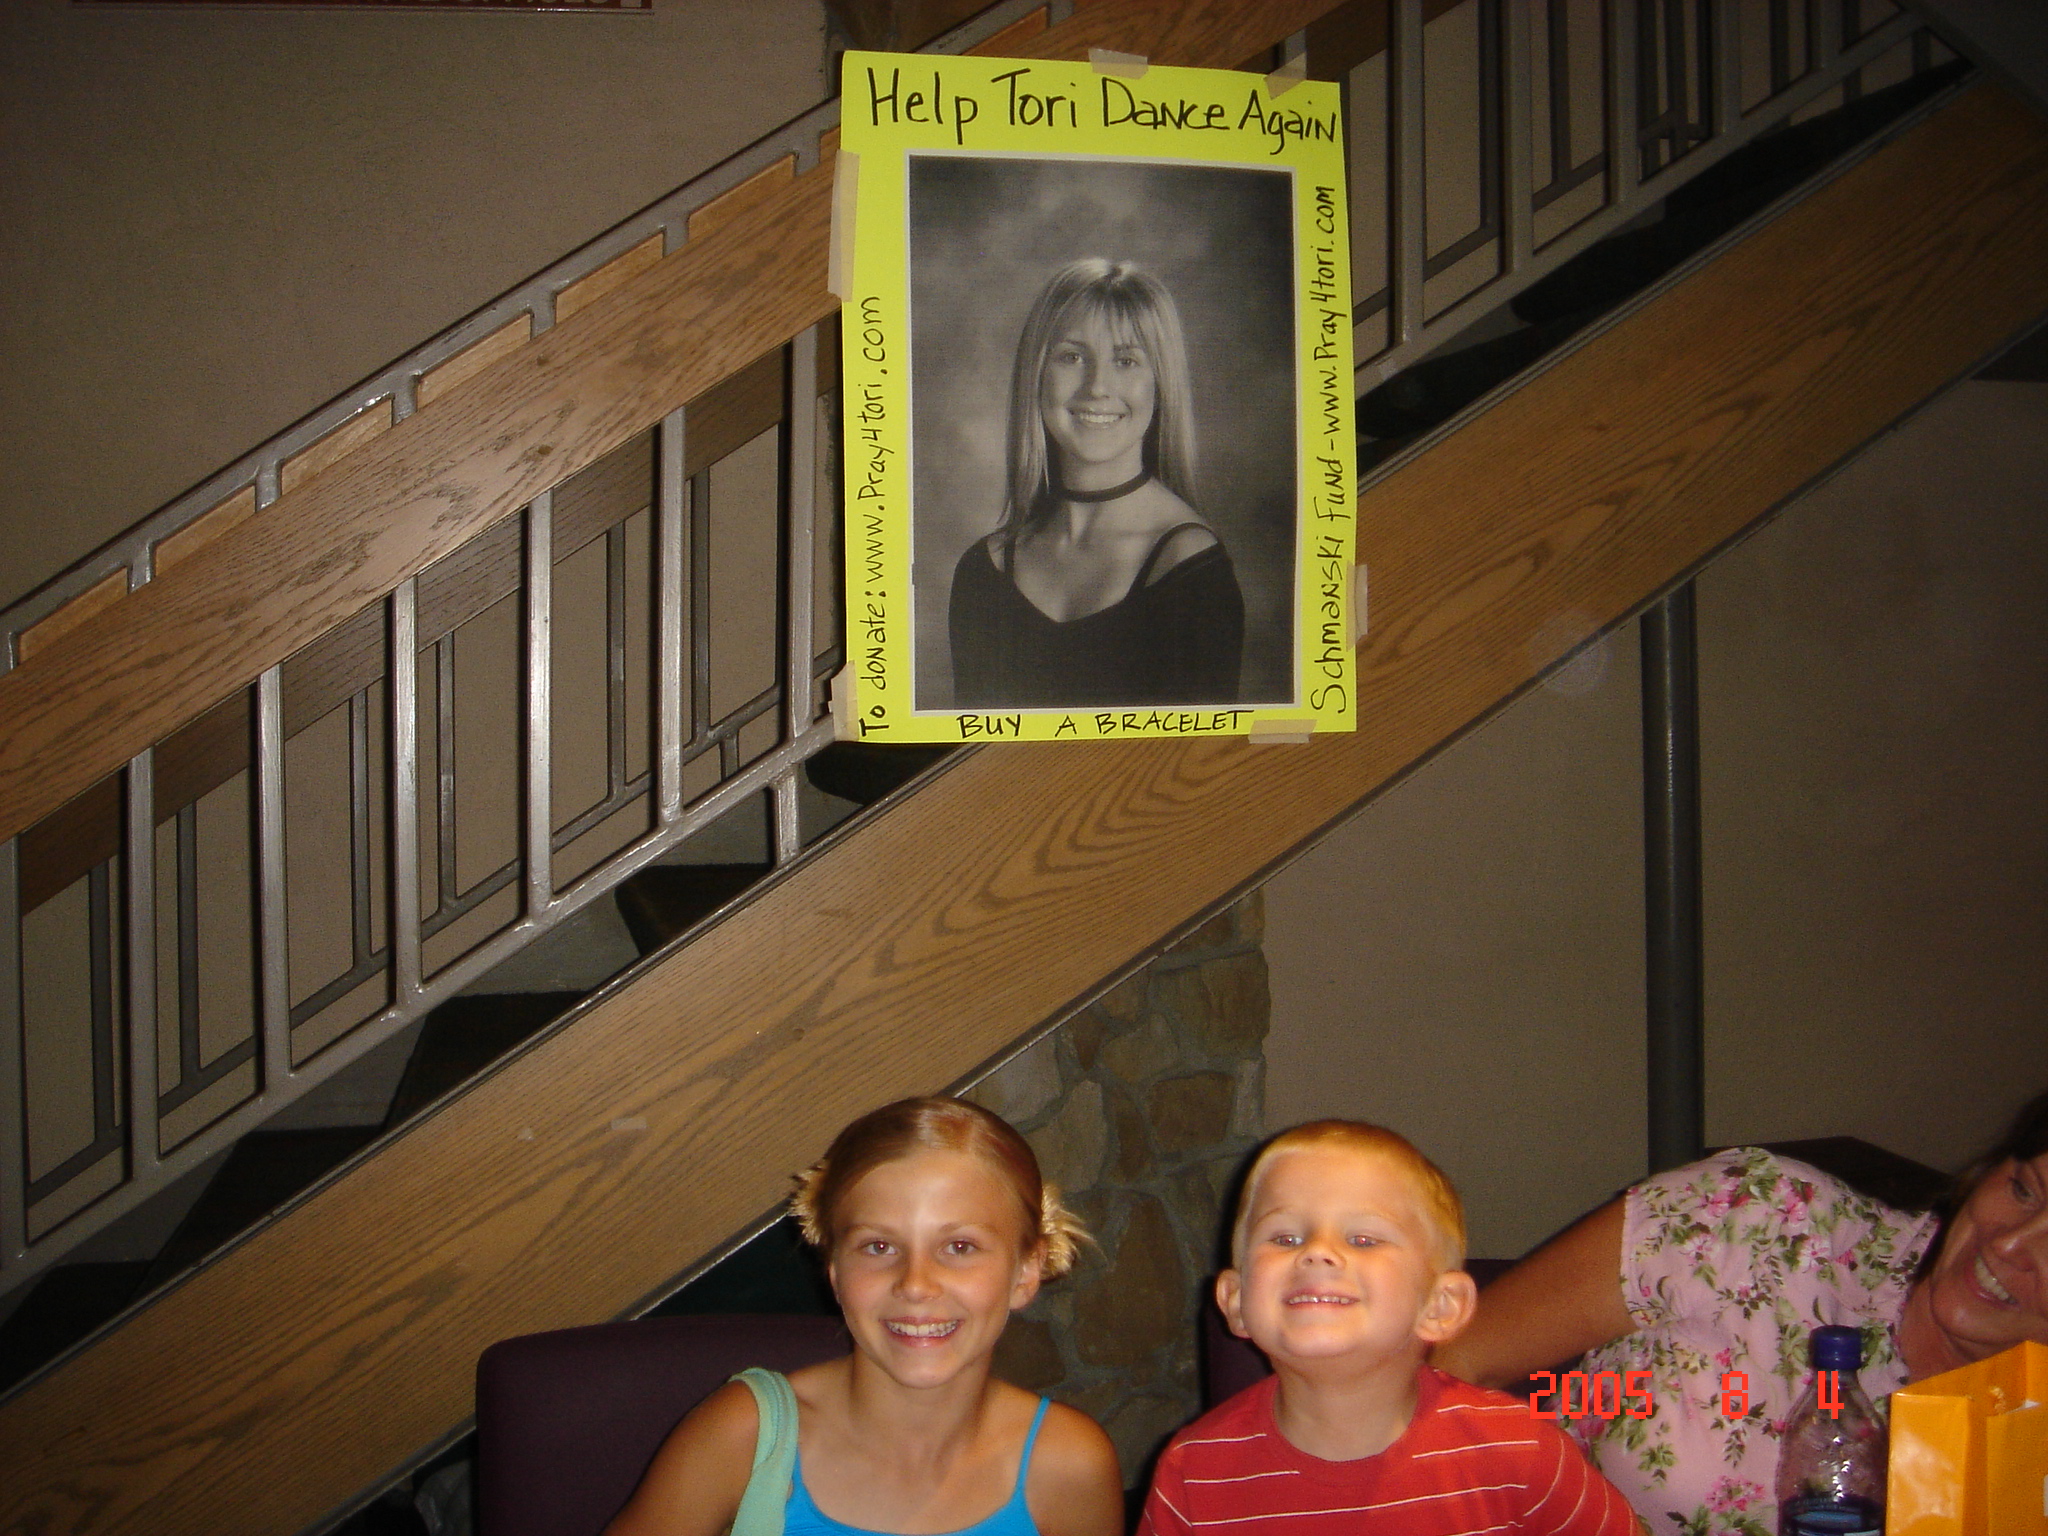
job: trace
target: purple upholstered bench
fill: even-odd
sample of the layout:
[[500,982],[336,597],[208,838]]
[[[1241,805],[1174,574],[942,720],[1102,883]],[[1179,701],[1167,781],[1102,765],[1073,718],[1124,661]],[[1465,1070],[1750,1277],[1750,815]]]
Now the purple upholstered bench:
[[839,1319],[808,1316],[700,1315],[657,1318],[527,1335],[493,1344],[479,1359],[477,1376],[478,1502],[481,1536],[596,1536],[625,1503],[668,1433],[688,1411],[734,1373],[751,1365],[786,1371],[844,1354],[851,1348]]

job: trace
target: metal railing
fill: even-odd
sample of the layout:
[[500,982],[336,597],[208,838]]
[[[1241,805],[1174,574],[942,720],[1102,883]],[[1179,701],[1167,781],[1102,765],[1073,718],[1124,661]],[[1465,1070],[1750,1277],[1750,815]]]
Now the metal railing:
[[[1917,17],[1881,0],[1616,0],[1599,7],[1597,149],[1575,149],[1587,136],[1587,92],[1572,89],[1582,34],[1571,0],[1467,0],[1426,25],[1423,4],[1390,6],[1384,81],[1371,82],[1381,100],[1388,161],[1384,281],[1359,283],[1354,308],[1358,385],[1368,389],[1436,350],[1735,151],[1834,93],[1851,100],[1864,90],[1866,71],[1886,60],[1899,76],[1926,70],[1942,50]],[[1476,222],[1446,237],[1429,228],[1428,29],[1465,10],[1476,23]],[[1545,237],[1539,216],[1597,186],[1599,201]],[[1491,253],[1493,270],[1446,297],[1430,290],[1481,253]],[[1540,185],[1535,171],[1539,146],[1548,165]]]
[[[821,688],[843,657],[835,607],[816,593],[837,564],[830,328],[813,327],[784,349],[774,490],[746,495],[714,483],[733,463],[695,462],[686,410],[619,454],[645,454],[645,478],[589,513],[575,479],[557,487],[128,765],[116,777],[0,849],[0,1294],[21,1284],[622,882],[745,803],[765,801],[769,863],[784,868],[805,854],[799,784],[805,761],[833,739]],[[1357,302],[1361,389],[1414,362],[1746,142],[1834,91],[1852,96],[1869,68],[1924,69],[1934,53],[1914,19],[1891,10],[1865,25],[1855,0],[1461,0],[1396,0],[1382,37],[1323,23],[1278,50],[1346,83],[1353,130],[1354,243],[1385,270]],[[406,419],[433,370],[510,326],[550,327],[558,294],[658,237],[665,251],[685,241],[691,213],[790,156],[804,170],[838,113],[829,101],[560,262],[232,465],[0,617],[0,671],[14,663],[22,633],[118,574],[132,588],[150,581],[163,543],[236,496],[274,502],[296,458],[372,411]],[[1462,197],[1478,214],[1468,228],[1431,229],[1431,189],[1454,173],[1431,159],[1433,99],[1477,103]],[[470,718],[482,705],[464,670],[492,625],[509,632],[512,744],[479,760]],[[587,801],[563,805],[558,712],[573,703],[599,718]],[[557,630],[573,619],[603,636],[593,680],[565,692]],[[1010,0],[932,46],[957,52],[1032,9]],[[578,558],[598,569],[591,615],[556,588]],[[723,606],[767,601],[774,619],[751,640]],[[309,952],[303,933],[322,910],[340,913],[322,953]],[[733,657],[764,665],[734,691]],[[1444,282],[1490,260],[1490,268],[1449,293]],[[464,831],[496,818],[500,841]],[[72,1002],[31,1022],[56,992]],[[721,523],[728,500],[754,515]]]

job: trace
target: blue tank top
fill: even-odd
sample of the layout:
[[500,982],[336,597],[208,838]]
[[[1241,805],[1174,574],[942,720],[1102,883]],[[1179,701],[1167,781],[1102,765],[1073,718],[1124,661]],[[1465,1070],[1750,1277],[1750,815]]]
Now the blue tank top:
[[[1042,1397],[1027,1436],[1013,1493],[1009,1500],[990,1516],[947,1536],[1040,1536],[1026,1505],[1026,1484],[1035,1442],[1051,1400]],[[887,1536],[837,1521],[823,1514],[812,1501],[803,1479],[799,1453],[785,1512],[784,1536]]]

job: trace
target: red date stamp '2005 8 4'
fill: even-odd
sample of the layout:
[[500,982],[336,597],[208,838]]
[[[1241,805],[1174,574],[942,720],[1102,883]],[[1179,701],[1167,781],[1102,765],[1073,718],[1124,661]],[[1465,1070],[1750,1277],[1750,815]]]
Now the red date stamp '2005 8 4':
[[[1530,1374],[1532,1384],[1542,1379],[1548,1384],[1531,1393],[1529,1400],[1531,1417],[1556,1420],[1595,1417],[1610,1419],[1621,1416],[1646,1419],[1656,1411],[1649,1370],[1631,1370],[1625,1373],[1572,1371],[1563,1374],[1543,1369]],[[1739,1419],[1748,1413],[1750,1402],[1748,1374],[1737,1371],[1722,1375],[1721,1410],[1724,1419]],[[1553,1406],[1542,1406],[1542,1400],[1555,1395],[1556,1401]]]

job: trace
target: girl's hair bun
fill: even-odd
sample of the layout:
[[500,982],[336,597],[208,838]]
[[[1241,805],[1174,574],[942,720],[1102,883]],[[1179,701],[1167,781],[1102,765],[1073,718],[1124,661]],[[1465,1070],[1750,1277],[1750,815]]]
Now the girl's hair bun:
[[1093,1241],[1085,1226],[1064,1203],[1057,1185],[1045,1181],[1041,1187],[1040,1212],[1037,1232],[1042,1274],[1048,1280],[1070,1272],[1078,1257],[1079,1243]]
[[828,1163],[822,1159],[794,1175],[795,1188],[789,1199],[790,1208],[804,1241],[815,1248],[823,1249],[829,1246],[826,1230],[820,1220],[818,1192],[827,1175]]

